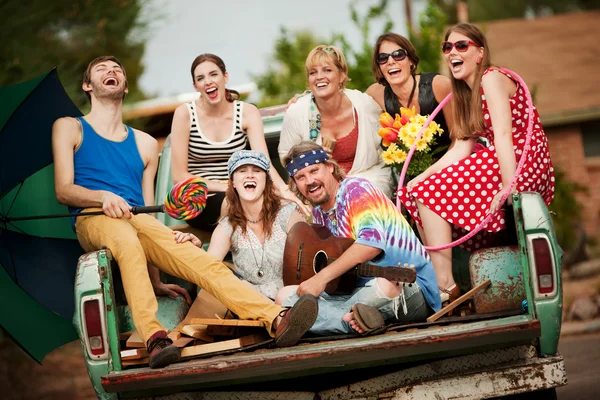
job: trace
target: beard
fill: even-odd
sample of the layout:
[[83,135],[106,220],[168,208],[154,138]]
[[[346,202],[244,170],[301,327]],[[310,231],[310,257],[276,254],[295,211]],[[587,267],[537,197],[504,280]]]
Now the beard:
[[[330,194],[326,191],[324,190],[324,193],[320,198],[316,199],[312,199],[305,195],[305,196],[312,206],[316,206],[321,205],[328,202],[331,198]],[[307,194],[310,193],[310,190],[316,187],[320,186],[324,189],[324,185],[320,181],[320,183],[312,185],[307,186]]]
[[123,100],[125,93],[125,86],[121,87],[120,90],[108,90],[101,84],[97,85],[92,82],[92,87],[95,97],[99,99],[118,100]]

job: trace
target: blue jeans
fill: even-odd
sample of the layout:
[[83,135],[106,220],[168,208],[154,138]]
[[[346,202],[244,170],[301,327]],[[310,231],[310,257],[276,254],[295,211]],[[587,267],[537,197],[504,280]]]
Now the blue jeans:
[[[363,287],[358,288],[348,295],[331,296],[324,292],[318,297],[318,304],[319,308],[317,318],[309,332],[319,335],[346,334],[355,332],[348,323],[342,320],[343,315],[351,311],[352,306],[359,303],[365,304],[376,308],[380,311],[385,321],[416,322],[425,320],[432,312],[425,300],[420,288],[416,283],[408,284],[403,284],[403,290],[407,313],[404,315],[402,304],[402,295],[394,299],[386,296],[379,290],[376,279],[372,279]],[[298,301],[299,297],[296,292],[284,299],[283,307],[291,307]]]

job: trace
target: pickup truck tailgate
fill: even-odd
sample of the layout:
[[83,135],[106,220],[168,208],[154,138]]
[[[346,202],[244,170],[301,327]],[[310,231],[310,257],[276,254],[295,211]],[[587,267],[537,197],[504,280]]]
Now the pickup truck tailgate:
[[161,388],[165,389],[190,390],[247,383],[253,383],[312,375],[320,375],[337,372],[395,364],[412,363],[420,361],[478,352],[490,349],[530,343],[540,336],[540,322],[525,314],[499,318],[447,325],[435,324],[420,328],[412,328],[402,331],[390,331],[381,335],[303,344],[288,348],[265,348],[252,351],[192,360],[172,365],[162,369],[139,368],[112,372],[102,377],[102,386],[106,392],[135,392]]

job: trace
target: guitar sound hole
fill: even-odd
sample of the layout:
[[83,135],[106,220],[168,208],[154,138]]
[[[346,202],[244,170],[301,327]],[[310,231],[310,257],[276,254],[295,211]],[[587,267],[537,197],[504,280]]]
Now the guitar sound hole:
[[315,255],[313,263],[313,267],[315,274],[327,266],[328,262],[328,258],[327,254],[323,251],[322,250],[318,252]]

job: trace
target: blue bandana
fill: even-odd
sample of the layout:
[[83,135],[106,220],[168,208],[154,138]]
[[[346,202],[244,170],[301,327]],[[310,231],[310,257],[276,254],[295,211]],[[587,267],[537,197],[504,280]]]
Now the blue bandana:
[[322,163],[330,159],[328,155],[324,150],[320,149],[318,150],[311,150],[301,154],[289,162],[286,166],[286,168],[291,178],[299,171],[304,168],[314,164]]

